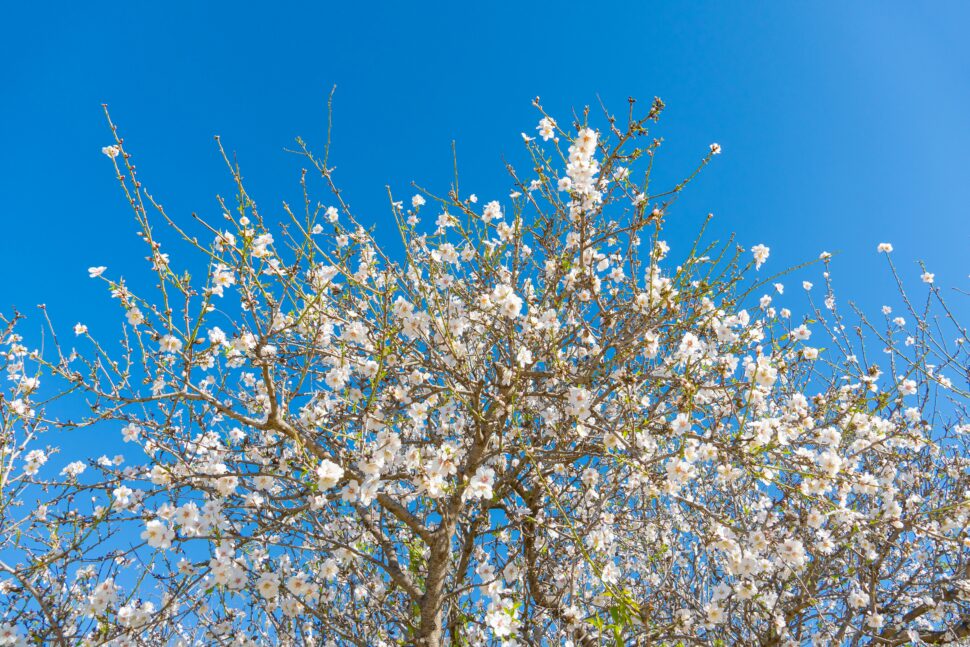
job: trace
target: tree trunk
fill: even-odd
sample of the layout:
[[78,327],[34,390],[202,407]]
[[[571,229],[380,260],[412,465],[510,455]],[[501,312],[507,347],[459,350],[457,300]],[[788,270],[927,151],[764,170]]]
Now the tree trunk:
[[444,520],[436,532],[430,555],[424,593],[420,605],[420,622],[415,644],[419,647],[442,647],[444,635],[443,609],[444,605],[443,589],[450,568],[451,556],[451,543],[457,522],[452,517]]

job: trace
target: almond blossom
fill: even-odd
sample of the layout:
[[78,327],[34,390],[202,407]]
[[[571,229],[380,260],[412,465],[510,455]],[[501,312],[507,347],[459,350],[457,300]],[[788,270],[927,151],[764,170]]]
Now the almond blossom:
[[[211,223],[175,217],[152,199],[120,137],[107,149],[106,173],[133,209],[153,281],[105,277],[104,306],[117,314],[117,334],[99,341],[84,325],[50,321],[43,337],[21,313],[1,317],[5,389],[0,401],[0,644],[442,645],[932,645],[970,637],[970,434],[967,336],[933,275],[898,272],[888,243],[880,243],[887,292],[901,291],[876,318],[834,295],[838,267],[828,252],[794,272],[804,291],[787,290],[760,272],[771,252],[764,244],[679,243],[676,197],[722,148],[706,146],[673,187],[649,181],[661,140],[659,98],[643,110],[558,121],[543,111],[520,157],[509,159],[508,186],[494,186],[482,209],[455,186],[391,189],[388,234],[350,208],[335,167],[298,139],[307,199],[261,210],[228,155],[228,188]],[[98,440],[110,436],[125,452],[116,456]]]

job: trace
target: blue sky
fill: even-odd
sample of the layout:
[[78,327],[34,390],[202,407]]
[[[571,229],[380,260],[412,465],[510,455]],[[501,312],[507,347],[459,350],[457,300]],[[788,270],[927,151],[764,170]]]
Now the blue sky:
[[[412,180],[443,193],[451,179],[451,142],[456,139],[463,187],[486,201],[508,195],[502,157],[521,153],[520,131],[532,132],[539,117],[529,103],[536,95],[559,118],[598,100],[621,112],[632,95],[645,107],[658,95],[669,107],[655,133],[666,139],[657,175],[675,183],[717,140],[725,150],[677,203],[666,235],[675,260],[707,212],[716,213],[714,234],[736,232],[746,248],[760,242],[772,247],[771,269],[816,258],[821,251],[841,252],[833,266],[841,299],[856,299],[873,314],[895,291],[876,244],[888,240],[908,285],[919,287],[917,259],[925,259],[941,285],[968,291],[970,104],[970,2],[664,2],[418,3],[230,2],[7,2],[0,25],[0,313],[17,307],[32,317],[23,330],[34,342],[41,324],[34,305],[45,302],[64,339],[73,341],[70,327],[82,320],[98,338],[117,338],[123,316],[100,282],[87,278],[87,267],[106,264],[113,278],[123,274],[137,290],[151,279],[135,224],[101,147],[112,142],[100,105],[107,102],[147,187],[176,220],[219,215],[216,194],[232,195],[232,184],[212,139],[215,134],[239,157],[249,189],[265,213],[278,213],[281,201],[299,202],[300,159],[284,151],[298,135],[323,148],[327,93],[336,84],[334,163],[347,199],[364,221],[387,225],[386,184],[404,199]],[[93,446],[90,434],[52,440],[67,450],[52,465],[96,452],[136,454],[113,429]],[[953,294],[954,310],[970,319],[967,297]],[[814,267],[798,277],[821,283]],[[391,246],[397,236],[385,227]]]
[[[520,131],[533,131],[537,117],[529,102],[537,94],[555,115],[598,101],[623,111],[626,97],[662,97],[669,107],[657,132],[667,139],[659,173],[672,179],[690,168],[713,140],[725,149],[678,205],[670,242],[689,238],[704,213],[715,212],[718,234],[735,230],[746,247],[762,241],[772,248],[774,268],[816,257],[821,250],[842,251],[834,267],[841,294],[875,308],[893,289],[875,245],[891,240],[904,275],[917,282],[916,258],[926,258],[941,284],[967,289],[970,122],[970,45],[964,35],[970,12],[968,3],[857,3],[562,3],[280,3],[272,8],[253,2],[83,3],[24,2],[7,7],[0,31],[0,134],[1,312],[45,302],[63,331],[82,319],[97,333],[115,334],[121,316],[99,282],[87,279],[86,267],[103,264],[136,280],[144,266],[134,224],[101,147],[111,141],[100,107],[107,102],[148,187],[176,219],[218,214],[215,194],[231,194],[231,184],[212,140],[216,133],[239,159],[253,194],[265,211],[297,198],[300,161],[283,151],[297,135],[323,145],[326,93],[337,84],[334,156],[338,178],[356,212],[376,224],[387,218],[385,184],[404,197],[411,180],[443,190],[450,179],[450,141],[457,140],[464,187],[488,199],[508,194],[501,157],[520,153]],[[966,298],[956,295],[957,308],[966,312]]]

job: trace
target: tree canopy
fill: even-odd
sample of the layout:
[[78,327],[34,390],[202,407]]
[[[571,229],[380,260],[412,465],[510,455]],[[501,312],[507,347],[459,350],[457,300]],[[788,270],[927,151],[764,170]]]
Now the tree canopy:
[[[49,321],[43,346],[27,347],[20,313],[5,317],[3,367],[11,385],[0,400],[0,645],[287,644],[350,645],[809,645],[941,643],[970,635],[970,564],[966,329],[955,320],[934,277],[923,269],[924,294],[910,296],[891,259],[892,245],[879,244],[905,307],[878,320],[836,301],[828,253],[813,261],[822,269],[822,284],[801,283],[803,313],[776,304],[784,288],[763,244],[708,241],[702,229],[691,247],[672,250],[663,237],[667,218],[683,189],[721,150],[715,143],[676,186],[654,187],[650,175],[662,141],[651,133],[664,107],[659,99],[621,114],[585,110],[566,123],[540,111],[535,136],[524,137],[528,167],[507,166],[512,193],[480,200],[453,185],[441,195],[422,188],[404,201],[387,194],[401,245],[390,245],[347,206],[326,147],[320,156],[298,139],[304,201],[264,213],[246,190],[240,168],[224,153],[234,197],[219,200],[221,221],[177,221],[146,191],[120,134],[104,149],[139,227],[158,286],[140,294],[110,267],[91,267],[122,316],[121,339],[97,341],[80,322],[71,338]],[[140,462],[98,456],[98,433],[116,434],[143,450]],[[91,454],[63,461],[57,445],[66,432],[90,435]],[[172,230],[191,248],[192,260],[168,257],[159,228]]]

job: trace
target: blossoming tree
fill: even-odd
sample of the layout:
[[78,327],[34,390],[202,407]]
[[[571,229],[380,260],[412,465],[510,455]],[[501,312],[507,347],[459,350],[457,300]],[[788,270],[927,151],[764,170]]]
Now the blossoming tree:
[[[120,136],[105,149],[146,243],[158,290],[142,295],[105,267],[92,267],[124,314],[120,341],[96,341],[79,322],[69,345],[50,323],[42,349],[30,350],[19,333],[19,313],[6,317],[2,362],[13,385],[0,398],[0,645],[283,644],[356,645],[799,645],[941,643],[970,635],[970,564],[966,329],[958,324],[930,273],[919,301],[899,286],[903,311],[878,323],[837,306],[823,253],[823,286],[805,283],[802,315],[772,303],[783,288],[765,269],[769,248],[704,243],[673,253],[662,237],[665,219],[681,191],[721,148],[713,144],[697,170],[676,187],[653,188],[649,173],[661,142],[648,134],[664,107],[658,99],[642,115],[632,100],[628,116],[581,114],[567,127],[546,114],[535,137],[524,137],[531,165],[525,173],[510,166],[512,195],[480,204],[475,196],[421,190],[406,203],[388,200],[402,240],[399,253],[358,220],[343,199],[331,165],[302,142],[304,203],[283,206],[284,222],[274,226],[255,205],[231,161],[236,201],[221,201],[222,222],[177,222],[146,192]],[[144,451],[134,464],[96,454],[63,461],[55,445],[67,434],[116,434]],[[196,251],[183,269],[161,248],[158,226],[172,228]],[[328,192],[323,204],[311,197],[317,182]]]

